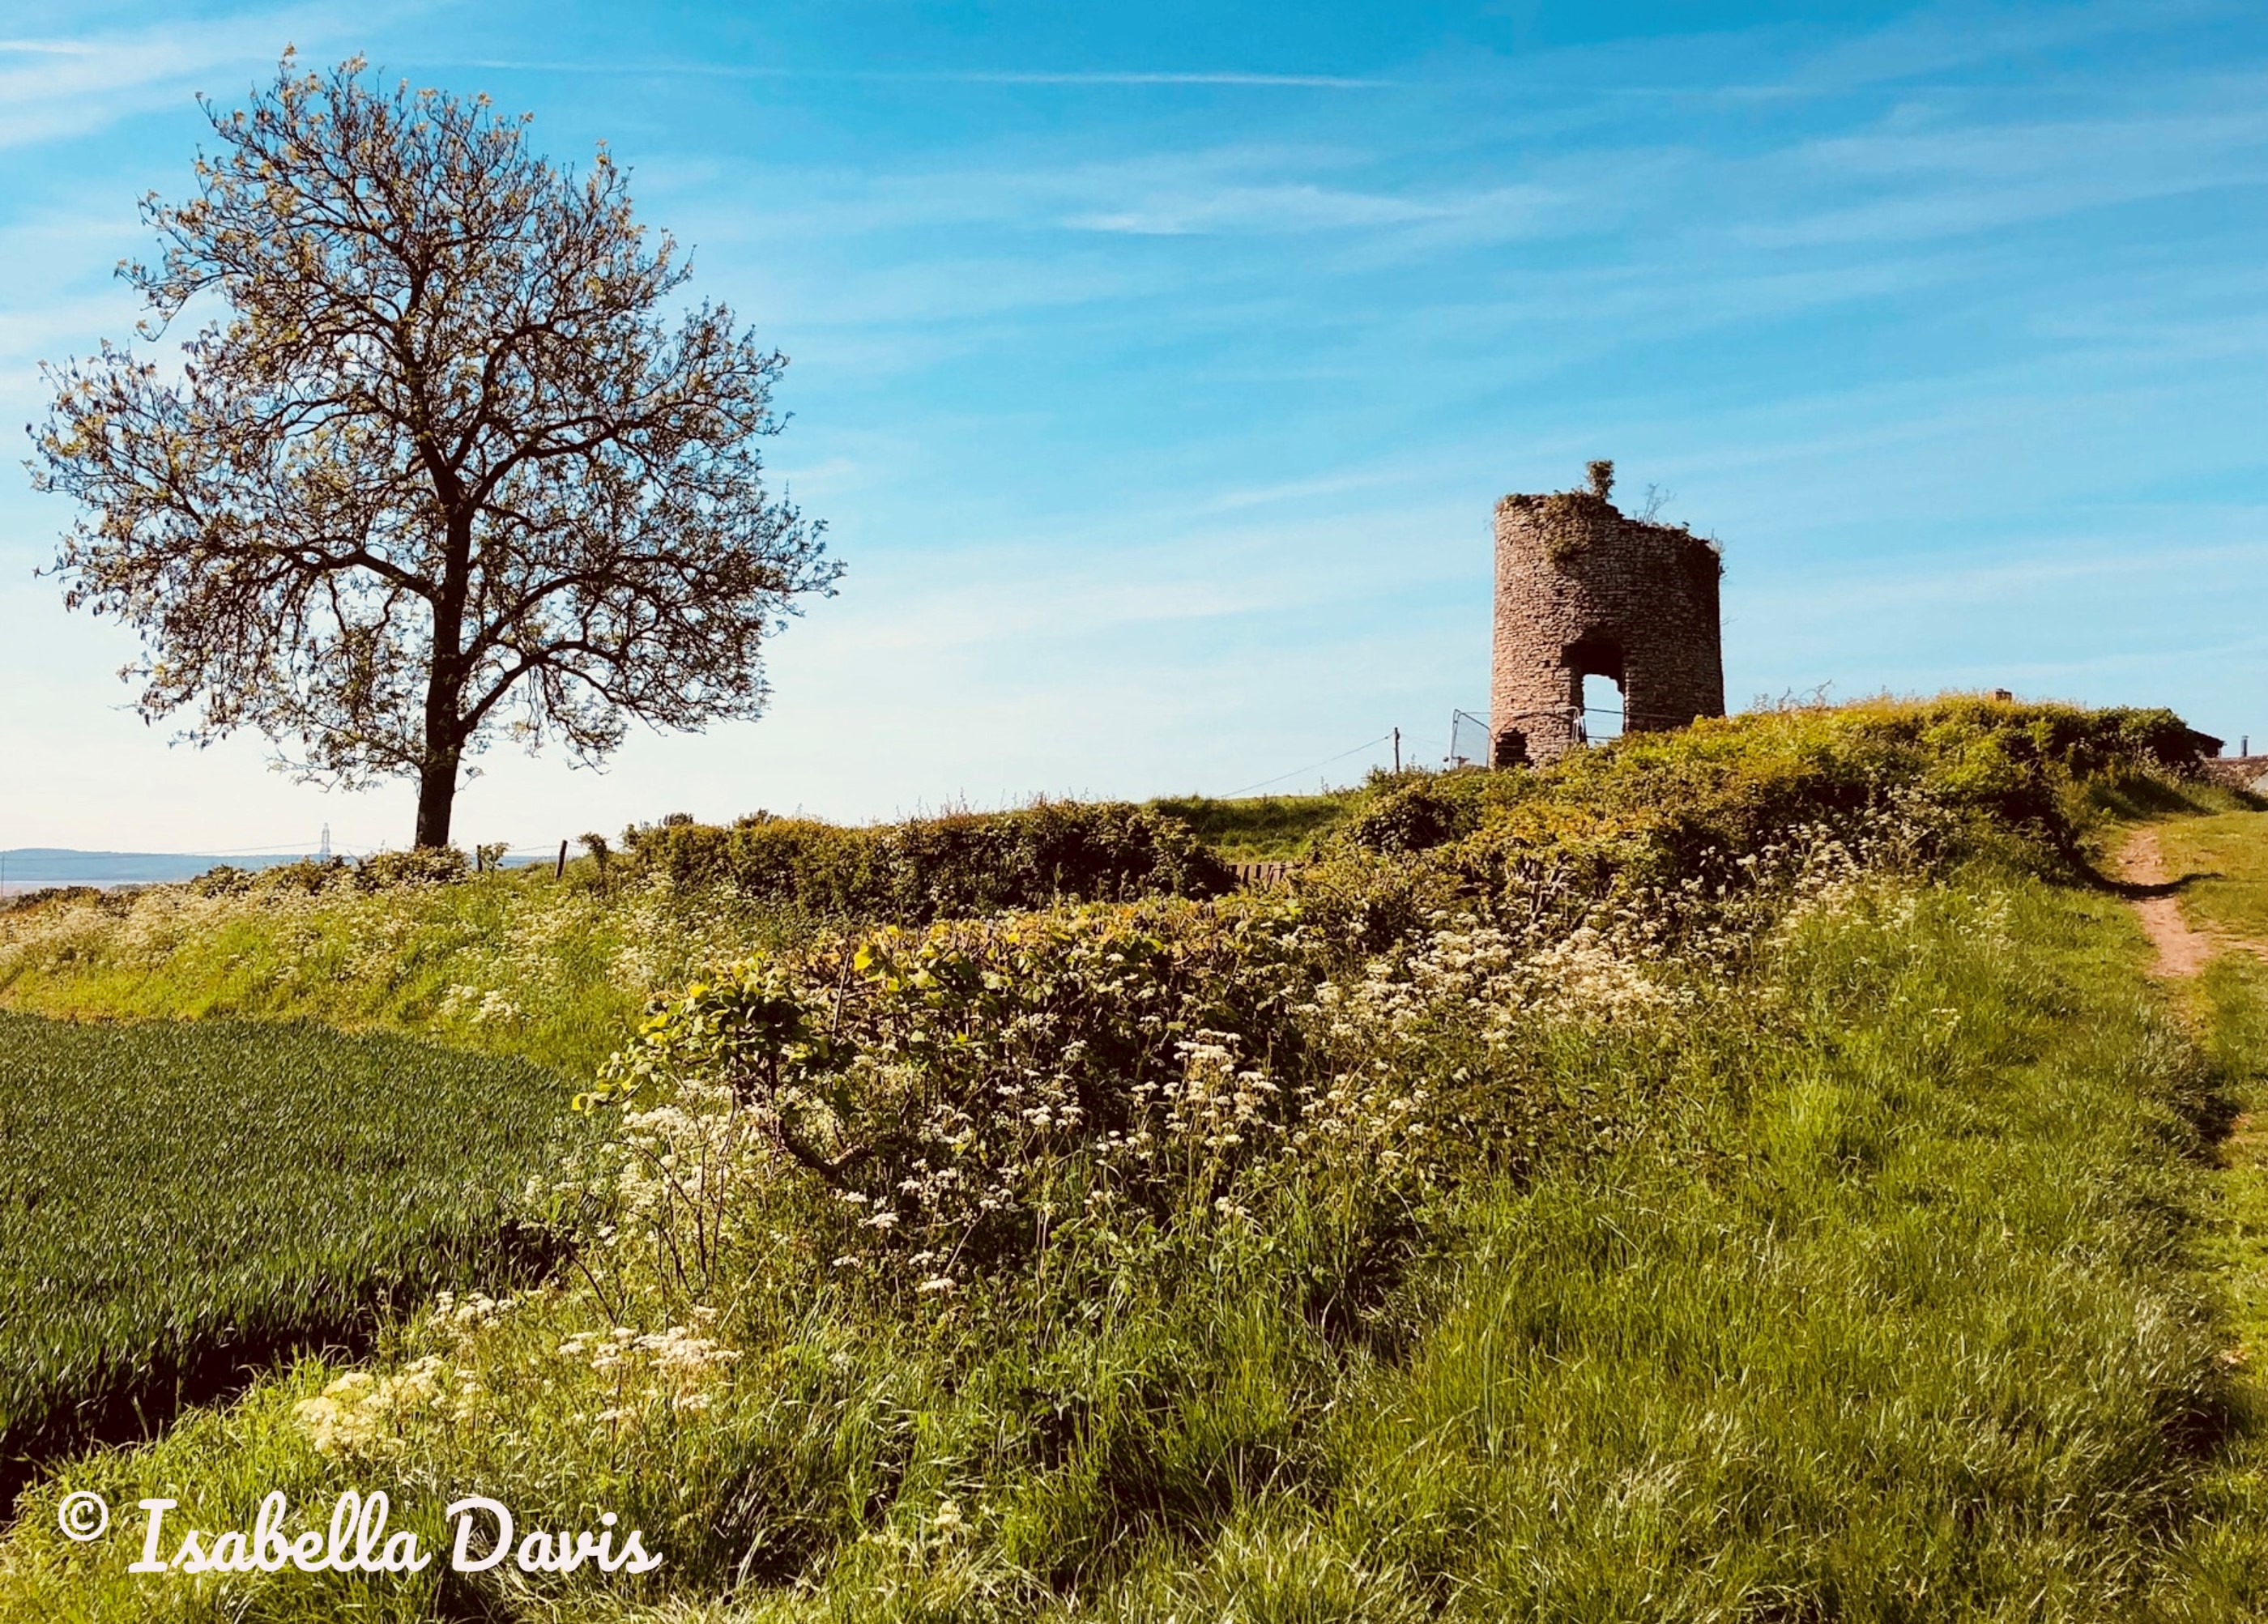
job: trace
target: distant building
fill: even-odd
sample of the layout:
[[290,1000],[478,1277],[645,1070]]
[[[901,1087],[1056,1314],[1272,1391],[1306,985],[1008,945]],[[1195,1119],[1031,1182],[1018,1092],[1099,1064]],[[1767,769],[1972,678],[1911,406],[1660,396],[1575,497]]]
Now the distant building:
[[1504,496],[1495,513],[1496,585],[1491,719],[1493,765],[1545,764],[1587,739],[1586,710],[1610,709],[1584,686],[1587,678],[1606,678],[1620,686],[1625,731],[1665,730],[1725,714],[1719,606],[1720,555],[1715,544],[1687,529],[1626,517],[1611,503],[1612,464],[1594,462],[1589,489]]

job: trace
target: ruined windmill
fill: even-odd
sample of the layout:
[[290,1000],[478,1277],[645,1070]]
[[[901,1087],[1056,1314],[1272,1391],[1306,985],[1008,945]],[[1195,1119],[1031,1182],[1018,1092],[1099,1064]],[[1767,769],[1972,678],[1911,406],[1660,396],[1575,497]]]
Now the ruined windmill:
[[1504,496],[1495,512],[1496,588],[1490,729],[1493,765],[1544,764],[1586,740],[1586,678],[1604,677],[1621,686],[1626,731],[1665,730],[1725,713],[1719,599],[1722,564],[1717,546],[1687,528],[1626,517],[1610,503],[1614,465],[1603,460],[1590,463],[1588,489]]

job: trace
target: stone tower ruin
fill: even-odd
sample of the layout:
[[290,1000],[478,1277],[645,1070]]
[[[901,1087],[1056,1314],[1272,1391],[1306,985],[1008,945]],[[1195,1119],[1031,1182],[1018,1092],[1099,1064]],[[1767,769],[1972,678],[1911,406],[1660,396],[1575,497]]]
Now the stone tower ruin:
[[1605,677],[1621,685],[1626,731],[1672,729],[1725,713],[1719,616],[1720,557],[1714,544],[1687,529],[1627,518],[1611,504],[1612,463],[1591,463],[1589,489],[1505,496],[1495,511],[1496,590],[1490,727],[1494,766],[1547,763],[1586,739],[1585,707],[1602,709],[1600,693],[1586,694],[1585,678]]

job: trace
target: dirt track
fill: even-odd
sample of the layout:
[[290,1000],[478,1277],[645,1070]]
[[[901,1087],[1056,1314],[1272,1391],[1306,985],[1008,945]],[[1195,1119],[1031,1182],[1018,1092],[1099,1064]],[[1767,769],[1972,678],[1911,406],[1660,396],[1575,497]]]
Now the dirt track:
[[[2189,926],[2176,894],[2170,893],[2137,898],[2132,903],[2158,955],[2154,973],[2167,978],[2187,978],[2202,974],[2215,947],[2212,938]],[[2154,829],[2145,827],[2133,830],[2118,853],[2120,878],[2132,885],[2162,885],[2169,882]]]

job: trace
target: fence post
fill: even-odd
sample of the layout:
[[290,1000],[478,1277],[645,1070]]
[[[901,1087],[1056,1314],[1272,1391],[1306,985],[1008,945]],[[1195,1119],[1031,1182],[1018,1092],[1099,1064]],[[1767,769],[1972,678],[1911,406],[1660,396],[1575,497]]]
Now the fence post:
[[555,871],[555,880],[563,879],[564,868],[566,863],[569,843],[568,839],[563,839],[560,844]]

